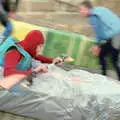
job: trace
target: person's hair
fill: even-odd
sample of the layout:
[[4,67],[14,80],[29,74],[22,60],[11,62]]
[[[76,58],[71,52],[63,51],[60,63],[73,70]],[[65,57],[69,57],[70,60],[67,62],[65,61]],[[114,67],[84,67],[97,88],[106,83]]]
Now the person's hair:
[[92,3],[88,0],[86,0],[82,2],[81,1],[80,5],[84,5],[86,7],[92,9],[90,8],[94,8],[93,7]]

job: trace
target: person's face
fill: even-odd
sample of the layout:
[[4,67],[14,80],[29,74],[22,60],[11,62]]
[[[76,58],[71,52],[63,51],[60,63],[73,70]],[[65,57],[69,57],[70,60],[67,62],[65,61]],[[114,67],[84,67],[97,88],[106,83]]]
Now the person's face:
[[37,46],[36,51],[36,55],[40,55],[39,54],[43,49],[43,44],[41,44]]
[[79,7],[80,11],[80,15],[84,17],[87,17],[89,15],[90,11],[90,9],[83,5],[80,5]]

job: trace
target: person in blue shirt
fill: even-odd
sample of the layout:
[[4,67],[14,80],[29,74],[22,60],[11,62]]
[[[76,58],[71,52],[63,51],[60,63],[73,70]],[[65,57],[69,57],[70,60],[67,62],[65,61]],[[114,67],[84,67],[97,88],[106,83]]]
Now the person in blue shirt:
[[103,75],[107,75],[106,68],[106,56],[111,56],[112,63],[117,73],[119,81],[120,79],[120,69],[118,63],[119,58],[120,42],[120,18],[113,12],[107,8],[103,7],[93,7],[92,3],[89,1],[84,1],[80,3],[79,7],[80,11],[80,15],[84,17],[87,17],[90,25],[91,25],[96,35],[96,40],[95,44],[91,49],[94,55],[99,56],[100,64],[102,68],[102,73]]

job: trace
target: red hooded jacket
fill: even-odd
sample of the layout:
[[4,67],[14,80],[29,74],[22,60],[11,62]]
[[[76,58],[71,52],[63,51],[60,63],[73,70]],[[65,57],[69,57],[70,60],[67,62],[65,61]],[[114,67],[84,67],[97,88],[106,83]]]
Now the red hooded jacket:
[[[53,59],[51,58],[46,57],[41,55],[36,55],[36,49],[38,45],[43,44],[44,44],[44,39],[43,35],[40,31],[36,30],[34,30],[28,33],[28,34],[23,41],[19,42],[18,45],[19,45],[31,55],[32,57],[33,58],[42,62],[43,63],[52,63]],[[20,52],[15,49],[12,49],[8,51],[5,56],[4,61],[4,76],[8,76],[14,74],[22,74],[29,75],[33,72],[32,71],[31,69],[26,71],[17,70],[16,67],[19,62],[22,58],[22,56]]]

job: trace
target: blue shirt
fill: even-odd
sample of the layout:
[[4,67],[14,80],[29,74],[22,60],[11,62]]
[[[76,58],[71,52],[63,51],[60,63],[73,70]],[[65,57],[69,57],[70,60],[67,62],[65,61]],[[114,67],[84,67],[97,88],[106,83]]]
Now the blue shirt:
[[92,26],[94,30],[94,31],[96,34],[96,38],[98,41],[98,42],[102,40],[107,40],[113,37],[118,34],[120,34],[120,18],[114,13],[108,9],[103,7],[96,7],[92,9],[92,13],[88,16],[89,22]]

